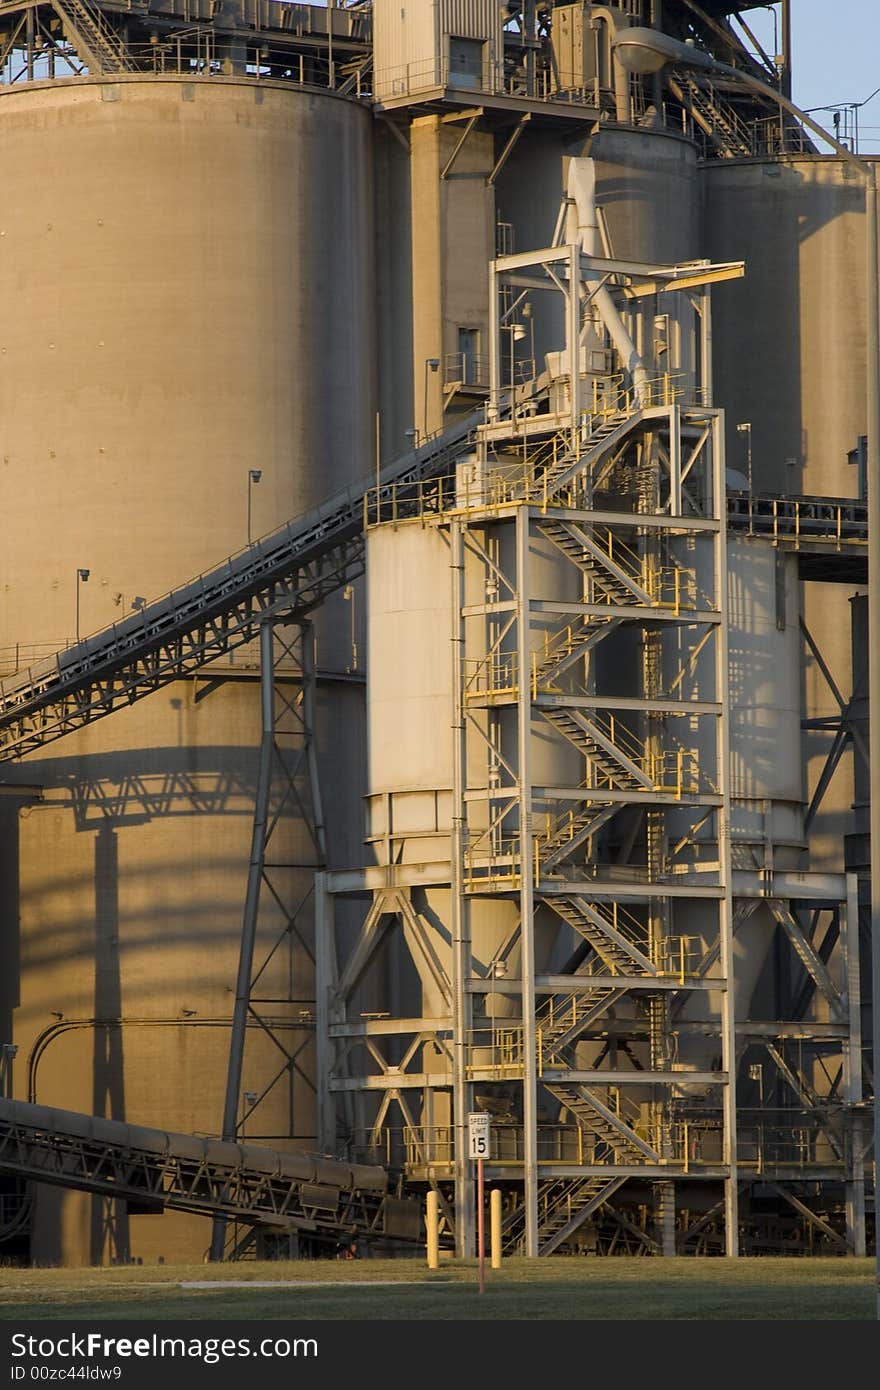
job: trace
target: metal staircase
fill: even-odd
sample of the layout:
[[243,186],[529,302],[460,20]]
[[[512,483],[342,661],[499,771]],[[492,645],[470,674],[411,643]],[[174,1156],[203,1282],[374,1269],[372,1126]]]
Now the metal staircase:
[[599,589],[615,603],[651,605],[652,597],[642,584],[642,560],[635,552],[622,545],[608,528],[592,528],[592,535],[582,525],[554,519],[541,525],[540,530],[593,581],[594,587]]
[[609,1179],[603,1176],[593,1175],[573,1185],[569,1183],[556,1201],[546,1205],[544,1217],[539,1225],[539,1256],[549,1255],[559,1248],[570,1236],[621,1187],[625,1179],[616,1177]]
[[[535,1020],[539,1046],[539,1061],[542,1069],[562,1064],[561,1052],[579,1038],[588,1027],[599,1018],[619,999],[628,992],[610,984],[581,995],[566,994],[552,997],[536,1011]],[[575,976],[587,974],[584,968],[574,972]]]
[[656,976],[658,971],[646,953],[647,941],[642,926],[618,904],[591,903],[581,898],[552,897],[547,898],[548,903],[593,949],[612,974],[631,975],[635,974]]
[[614,805],[598,806],[594,804],[586,807],[579,812],[568,811],[553,824],[545,836],[537,835],[539,873],[543,876],[552,870],[594,835],[615,813],[618,808]]
[[583,1129],[597,1138],[615,1162],[643,1165],[646,1158],[653,1163],[661,1162],[661,1155],[638,1135],[630,1125],[583,1085],[565,1084],[544,1079],[546,1088],[574,1118]]
[[[549,1181],[539,1186],[539,1256],[551,1254],[617,1191],[626,1179],[615,1176],[593,1175],[573,1184],[567,1179]],[[518,1253],[522,1244],[524,1229],[524,1211],[520,1206],[512,1215],[502,1234],[509,1253]]]
[[125,44],[98,7],[89,0],[52,0],[52,6],[62,21],[65,31],[79,55],[93,74],[108,76],[137,71],[130,58]]
[[636,759],[644,759],[644,751],[640,754],[636,749],[636,742],[633,738],[627,742],[628,752],[621,745],[621,731],[616,726],[603,730],[597,720],[592,720],[579,710],[541,706],[541,713],[550,724],[584,754],[598,775],[596,780],[609,787],[631,790],[653,790],[653,783]]
[[569,625],[554,634],[552,639],[546,642],[545,646],[532,655],[532,678],[534,686],[544,689],[551,687],[561,674],[583,657],[619,625],[620,620],[611,617],[592,621],[579,627]]
[[633,429],[641,416],[627,408],[597,415],[593,420],[588,434],[581,440],[579,449],[557,457],[544,473],[542,485],[548,496],[555,495],[571,478],[575,472],[589,471],[594,463],[605,454],[612,445]]
[[668,79],[671,92],[692,115],[694,121],[706,135],[722,156],[727,158],[750,157],[755,154],[755,143],[750,129],[730,104],[721,100],[712,88],[701,86],[693,76],[682,70],[678,70],[674,78]]

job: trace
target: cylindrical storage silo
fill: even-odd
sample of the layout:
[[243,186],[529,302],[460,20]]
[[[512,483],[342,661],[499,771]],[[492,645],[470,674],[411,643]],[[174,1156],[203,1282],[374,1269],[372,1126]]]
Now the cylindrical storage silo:
[[[865,432],[866,270],[864,178],[848,162],[835,157],[815,156],[741,161],[720,160],[704,166],[706,253],[714,260],[745,259],[745,279],[713,289],[713,338],[716,402],[726,409],[729,464],[745,475],[751,447],[753,491],[793,496],[856,497],[859,490],[858,470],[847,458]],[[803,586],[803,617],[810,636],[840,691],[852,691],[848,601],[852,592],[841,584],[807,583]],[[848,758],[840,763],[811,826],[811,868],[842,871],[843,832],[851,829],[852,775]],[[804,713],[807,718],[834,718],[840,713],[836,697],[811,650],[803,648]],[[807,770],[807,794],[811,796],[824,767],[834,733],[814,730],[805,735],[803,757]],[[740,423],[749,423],[750,431],[735,432]]]
[[771,867],[765,862],[772,851],[772,864],[779,870],[799,868],[805,843],[803,828],[804,792],[800,753],[801,723],[801,678],[797,556],[758,538],[728,538],[728,669],[731,765],[730,773],[731,835],[735,868]]
[[[758,897],[763,871],[799,869],[804,851],[802,770],[800,756],[800,648],[797,557],[759,538],[729,536],[727,546],[728,651],[727,671],[730,754],[730,830],[732,871],[751,875],[752,896]],[[775,917],[761,902],[738,925],[732,944],[734,1003],[737,1020],[748,1019],[755,989],[765,966],[776,928]],[[685,1034],[680,1041],[679,1061],[707,1071],[720,1063],[720,1038],[707,1042]],[[705,934],[705,909],[697,902],[676,904],[676,932],[700,941],[702,953],[714,943]],[[689,1021],[718,1015],[720,999],[695,993],[687,998],[680,1016]],[[711,689],[714,652],[704,651],[695,666],[694,689]],[[714,721],[701,721],[701,766],[712,766],[708,739],[715,740]],[[669,649],[670,670],[680,658]],[[715,856],[717,846],[709,839],[709,859]],[[711,833],[708,826],[698,838],[705,842]],[[705,577],[698,569],[698,583],[705,585]]]
[[865,430],[865,182],[846,160],[814,156],[751,160],[719,160],[703,165],[702,180],[705,196],[705,253],[715,260],[745,260],[745,277],[713,289],[713,352],[716,401],[727,411],[728,463],[745,472],[746,440],[733,432],[736,422],[751,422],[754,489],[781,493],[846,497],[858,495],[858,476],[846,457]]
[[[438,878],[451,871],[453,806],[454,712],[453,583],[449,539],[445,530],[413,520],[372,527],[368,534],[368,718],[370,839],[379,862],[435,865]],[[468,845],[477,861],[487,859],[490,848],[499,865],[518,851],[518,807],[514,806],[494,830],[487,829],[499,803],[489,800],[489,789],[518,762],[515,626],[493,647],[490,619],[472,617],[466,626],[464,678],[472,690],[498,689],[501,700],[470,703],[467,712]],[[515,573],[514,523],[507,521],[485,531],[474,528],[475,546],[465,548],[465,601],[472,610],[493,600],[504,602],[509,592],[499,574],[513,582]],[[498,870],[497,896],[473,896],[469,909],[469,934],[475,974],[484,974],[503,945],[514,936],[520,904],[514,875],[506,887],[503,870]],[[536,713],[531,726],[530,777],[536,784],[577,786],[583,779],[584,757]],[[581,573],[538,531],[531,538],[526,584],[536,597],[575,600],[581,596]],[[437,887],[418,892],[415,904],[429,930],[433,957],[452,978],[451,908],[449,890]],[[425,953],[413,949],[421,996],[403,1007],[410,1016],[442,1017],[449,1008]],[[535,922],[537,968],[547,961],[559,935],[571,931],[549,912]],[[510,1017],[519,1010],[515,996],[498,994],[486,1001],[497,1019]],[[537,614],[530,637],[538,652],[552,630]],[[511,977],[520,974],[519,941],[515,939],[504,956]],[[486,568],[476,552],[483,547],[495,556],[496,568]],[[403,935],[412,949],[411,933],[405,925]]]
[[[77,612],[83,636],[216,564],[254,537],[272,530],[372,467],[374,422],[370,116],[363,107],[325,92],[231,77],[186,81],[176,78],[60,81],[5,90],[0,101],[0,139],[6,186],[0,223],[0,283],[7,308],[0,331],[0,406],[4,420],[2,487],[5,533],[0,645],[22,662],[74,640]],[[257,666],[238,654],[24,760],[13,776],[45,786],[45,801],[21,816],[18,880],[4,885],[6,923],[20,917],[20,973],[5,983],[3,1034],[18,1042],[21,1086],[31,1057],[36,1100],[170,1129],[217,1133],[222,1121],[229,1035],[251,835],[260,722]],[[335,864],[356,862],[360,825],[343,820],[357,804],[362,695],[351,672],[350,606],[340,596],[335,613],[318,617],[319,745],[333,769],[326,812]],[[209,1241],[208,1225],[192,1217],[142,1217],[108,1248],[102,1202],[56,1191],[40,1203],[35,1259],[199,1258]],[[297,1081],[278,1088],[251,1121],[246,1139],[315,1146],[312,1087]],[[284,1000],[292,973],[297,1006],[305,1012],[314,980],[306,951],[292,948],[261,983]],[[281,861],[315,862],[308,830],[292,815],[284,817],[272,851]],[[249,1038],[242,1088],[259,1092],[277,1069],[277,1049]],[[290,871],[291,907],[309,890],[311,871]],[[293,1006],[277,1006],[279,1028],[303,1027]]]

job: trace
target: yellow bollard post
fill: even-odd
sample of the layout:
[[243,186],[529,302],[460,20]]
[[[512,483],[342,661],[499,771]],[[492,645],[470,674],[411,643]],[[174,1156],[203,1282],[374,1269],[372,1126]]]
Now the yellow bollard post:
[[501,1217],[502,1213],[501,1190],[493,1187],[490,1194],[490,1234],[491,1268],[495,1270],[500,1269],[502,1257],[501,1250]]
[[439,1203],[437,1191],[432,1189],[427,1192],[426,1207],[426,1229],[427,1263],[429,1269],[439,1269]]

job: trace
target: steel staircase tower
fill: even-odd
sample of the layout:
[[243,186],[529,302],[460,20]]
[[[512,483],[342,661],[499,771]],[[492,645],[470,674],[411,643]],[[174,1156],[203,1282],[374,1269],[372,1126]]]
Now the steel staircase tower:
[[[480,788],[458,788],[462,843],[459,886],[461,920],[476,920],[485,897],[504,891],[519,900],[521,979],[494,986],[521,1000],[521,1023],[505,1020],[490,1048],[520,1061],[523,1207],[507,1230],[508,1247],[532,1255],[554,1250],[631,1178],[667,1185],[695,1168],[677,1112],[680,1099],[711,1089],[725,1116],[715,1159],[703,1169],[707,1179],[725,1186],[730,1249],[735,1248],[736,1164],[732,1115],[733,1004],[728,982],[730,951],[730,879],[724,828],[726,816],[725,574],[719,413],[677,401],[672,407],[640,405],[597,441],[595,429],[582,430],[585,452],[541,473],[539,464],[505,506],[463,508],[449,526],[452,555],[485,555],[489,575],[488,532],[496,534],[492,554],[515,555],[495,604],[509,613],[506,678],[493,684],[478,677],[492,665],[493,605],[481,610],[461,591],[460,751],[455,765],[471,766],[482,727],[503,729],[502,709],[515,715],[517,732],[498,732],[501,785],[485,788],[490,828],[479,829]],[[711,974],[721,1054],[689,1072],[672,1064],[677,1045],[669,1035],[651,1057],[641,1041],[650,1015],[669,1031],[669,1001],[705,987],[699,960],[711,948],[715,953]],[[621,637],[658,646],[660,667],[650,687],[638,662],[630,671],[630,693],[608,690],[603,648]],[[535,555],[549,540],[563,572],[559,591],[569,594],[568,567],[582,590],[582,603],[561,602],[553,625],[554,596],[534,587]],[[558,749],[569,749],[582,772],[568,786],[542,786],[530,769],[548,735]],[[536,955],[535,923],[549,914],[569,933],[569,964],[553,972]],[[477,991],[486,987],[470,962],[459,985],[466,1033],[477,1038],[486,1026]],[[476,1090],[491,1094],[493,1071],[478,1049],[464,1058],[458,1081],[466,1108]],[[658,501],[647,518],[626,475],[636,466],[653,468]],[[659,460],[694,453],[686,502]],[[683,904],[696,893],[701,899],[704,940],[694,949]],[[554,1130],[560,1137],[551,1190],[542,1175]],[[691,865],[675,866],[668,853],[673,841],[690,845]],[[590,494],[601,509],[601,521],[580,502]],[[715,828],[702,848],[697,827],[708,822]],[[699,661],[700,689],[683,673]],[[629,855],[617,848],[631,826]],[[651,816],[658,850],[645,838]]]
[[[327,958],[318,993],[329,1001],[324,1093],[361,1109],[364,1158],[402,1143],[390,1111],[400,1115],[409,1179],[455,1186],[444,1216],[460,1255],[473,1253],[473,1186],[466,1145],[467,1113],[487,1105],[498,1114],[486,1179],[503,1187],[505,1248],[531,1257],[557,1249],[634,1181],[666,1212],[675,1179],[704,1180],[722,1195],[729,1254],[738,1246],[727,765],[725,492],[721,412],[703,404],[700,383],[613,376],[580,385],[568,359],[569,395],[513,417],[493,385],[486,415],[439,511],[423,508],[418,519],[444,536],[452,582],[452,781],[449,867],[388,865],[329,878],[326,912],[335,893],[372,892],[373,902],[354,947],[341,943],[339,964]],[[360,1024],[352,993],[395,917],[441,998],[443,1016]],[[589,262],[575,246],[494,261],[495,282],[532,283],[541,271],[565,294],[570,343],[589,301]],[[602,263],[637,298],[642,282],[697,290],[697,326],[707,282],[740,273],[740,267],[646,267]],[[714,1040],[704,1056],[680,1063],[674,1004],[696,997],[707,1008]],[[431,924],[412,902],[417,886],[429,882],[449,890],[448,958],[431,951]],[[679,1107],[710,1095],[715,1139],[698,1161]],[[405,499],[393,490],[368,508],[369,526],[395,523]],[[481,941],[498,902],[506,903],[504,936],[487,967]],[[445,1140],[430,1115],[446,1112],[450,1091],[452,1122]],[[426,1046],[439,1071],[418,1063]]]

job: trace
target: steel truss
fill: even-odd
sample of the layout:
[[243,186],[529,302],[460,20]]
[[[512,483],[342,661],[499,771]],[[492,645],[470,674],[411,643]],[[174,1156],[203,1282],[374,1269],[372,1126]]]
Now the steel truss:
[[355,1168],[301,1155],[284,1155],[267,1149],[165,1132],[9,1100],[0,1100],[0,1171],[49,1184],[71,1186],[124,1201],[143,1211],[180,1210],[206,1215],[233,1216],[239,1221],[333,1242],[341,1229],[369,1237],[405,1236],[418,1209],[406,1210],[398,1198],[388,1198],[386,1174],[381,1168]]
[[[313,1070],[304,1059],[314,1051],[314,877],[326,862],[326,842],[315,746],[315,689],[314,633],[310,624],[296,624],[288,617],[263,622],[260,632],[262,734],[250,858],[230,1045],[222,1138],[233,1141],[252,1116],[259,1127],[262,1104],[284,1087],[290,1128],[286,1134],[262,1133],[260,1139],[305,1138],[294,1129],[315,1106],[304,1102],[306,1093],[314,1094]],[[279,1055],[275,1074],[260,1078],[258,1091],[241,1092],[248,1028],[255,1025],[268,1035]],[[225,1220],[219,1217],[214,1226],[210,1257],[221,1260],[225,1247]]]

